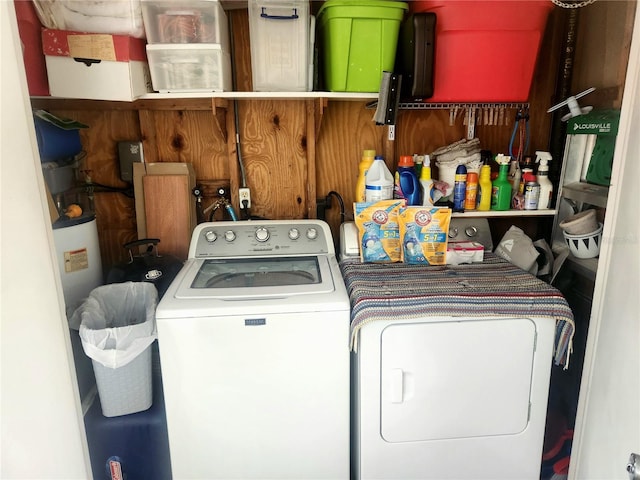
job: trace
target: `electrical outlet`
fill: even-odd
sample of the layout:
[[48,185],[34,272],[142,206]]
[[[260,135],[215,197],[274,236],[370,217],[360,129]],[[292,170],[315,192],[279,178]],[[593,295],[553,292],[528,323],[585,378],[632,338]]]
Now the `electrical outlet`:
[[239,188],[239,205],[240,209],[250,208],[251,206],[250,189],[248,188]]

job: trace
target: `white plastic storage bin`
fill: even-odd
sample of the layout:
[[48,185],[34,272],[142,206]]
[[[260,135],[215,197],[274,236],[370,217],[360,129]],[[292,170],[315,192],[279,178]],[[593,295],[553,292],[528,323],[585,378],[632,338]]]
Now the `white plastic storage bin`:
[[313,18],[309,14],[309,2],[305,0],[249,0],[249,20],[253,91],[310,91],[312,87],[312,66],[315,23]]
[[101,33],[130,36],[137,38],[145,38],[145,33],[141,9],[140,0],[34,0],[33,5],[42,24],[47,28],[52,29],[93,33]]
[[230,55],[218,44],[147,44],[147,52],[153,88],[160,93],[181,92],[212,92],[229,91],[231,87],[231,64]]
[[148,44],[163,44],[172,43],[187,44],[196,43],[221,44],[224,51],[229,51],[229,39],[227,17],[220,3],[216,0],[189,0],[185,1],[173,0],[142,0],[142,11]]

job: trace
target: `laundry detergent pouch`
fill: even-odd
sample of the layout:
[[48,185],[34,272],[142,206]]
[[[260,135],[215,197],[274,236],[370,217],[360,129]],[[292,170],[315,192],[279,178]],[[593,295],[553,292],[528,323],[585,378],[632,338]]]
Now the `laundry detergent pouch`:
[[398,215],[400,208],[405,205],[405,200],[385,200],[376,202],[362,202],[354,203],[354,217],[358,231],[361,262],[388,263],[399,262],[401,258],[401,247],[399,238]]
[[450,208],[432,208],[415,206],[401,209],[398,216],[399,230],[402,248],[402,262],[412,264],[445,265],[447,248],[449,226],[452,212]]

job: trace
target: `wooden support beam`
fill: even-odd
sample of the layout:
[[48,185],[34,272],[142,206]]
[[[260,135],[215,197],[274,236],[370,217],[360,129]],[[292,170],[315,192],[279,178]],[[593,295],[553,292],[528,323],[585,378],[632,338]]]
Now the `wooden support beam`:
[[306,159],[307,163],[306,168],[307,175],[306,182],[307,218],[317,218],[316,203],[316,135],[320,125],[322,117],[322,113],[324,106],[322,101],[307,100],[306,103]]

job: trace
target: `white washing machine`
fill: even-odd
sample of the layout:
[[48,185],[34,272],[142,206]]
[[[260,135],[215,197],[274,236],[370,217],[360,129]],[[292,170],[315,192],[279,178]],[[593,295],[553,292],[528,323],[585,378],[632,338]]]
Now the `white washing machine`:
[[350,391],[349,352],[349,301],[336,258],[330,229],[325,222],[314,220],[284,220],[203,223],[194,228],[188,259],[157,307],[157,326],[173,477],[177,479],[349,479],[349,413]]
[[[571,311],[556,290],[486,251],[483,264],[443,266],[363,264],[348,257],[350,241],[346,241],[341,264],[352,305],[353,349],[353,478],[359,480],[527,479],[538,480],[540,471],[549,383],[557,320],[560,314],[571,320]],[[342,238],[355,234],[348,226],[341,231]],[[467,231],[469,226],[455,222],[459,232]],[[487,238],[482,231],[472,235]]]

